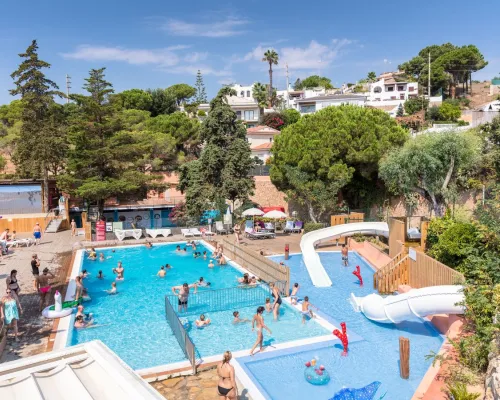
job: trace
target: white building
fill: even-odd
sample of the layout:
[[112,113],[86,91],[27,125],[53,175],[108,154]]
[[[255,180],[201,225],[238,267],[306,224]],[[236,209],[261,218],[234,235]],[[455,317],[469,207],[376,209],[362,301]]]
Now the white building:
[[240,98],[253,98],[253,84],[249,86],[247,85],[234,84],[230,86],[230,88],[235,90],[236,92],[236,96]]
[[[236,113],[238,120],[243,121],[247,128],[254,127],[257,125],[260,118],[260,109],[256,100],[252,97],[247,97],[245,91],[245,97],[233,96],[226,97],[231,108]],[[198,109],[204,111],[208,113],[210,109],[210,105],[206,103],[199,105]]]
[[271,156],[271,150],[274,140],[275,136],[281,132],[265,125],[260,125],[255,127],[249,128],[247,130],[247,139],[249,143],[252,152],[252,156],[256,156],[265,163],[267,159]]
[[305,97],[305,98],[296,100],[297,110],[302,114],[307,114],[316,112],[320,110],[329,106],[337,106],[350,104],[359,106],[364,107],[367,99],[367,97],[363,95],[351,94],[346,94],[342,95],[328,95],[312,97]]
[[370,90],[368,94],[368,101],[373,102],[381,102],[394,101],[403,102],[410,98],[418,97],[418,83],[414,82],[398,82],[393,76],[386,78],[382,78],[375,82],[369,85]]

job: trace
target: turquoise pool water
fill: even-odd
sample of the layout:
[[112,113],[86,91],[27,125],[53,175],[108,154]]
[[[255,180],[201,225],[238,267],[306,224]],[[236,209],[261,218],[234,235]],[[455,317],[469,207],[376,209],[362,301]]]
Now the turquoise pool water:
[[[346,322],[348,333],[355,334],[351,341],[348,357],[341,357],[342,348],[338,341],[286,350],[267,354],[257,355],[252,358],[240,359],[247,371],[268,398],[273,400],[314,398],[319,400],[330,399],[338,391],[344,387],[360,388],[379,380],[382,384],[377,393],[376,400],[385,394],[384,400],[406,400],[411,398],[432,362],[424,357],[432,351],[438,351],[443,341],[442,337],[430,323],[408,322],[396,325],[373,323],[361,314],[354,311],[348,300],[352,291],[357,296],[364,296],[374,292],[373,285],[373,271],[359,255],[350,253],[349,267],[341,266],[340,253],[326,253],[320,253],[321,260],[333,282],[333,287],[321,288],[314,287],[300,255],[294,255],[286,262],[283,257],[272,257],[276,262],[283,261],[291,268],[291,281],[300,283],[299,298],[308,295],[312,303],[319,307],[323,316],[337,326],[342,322]],[[304,363],[312,359],[317,356],[329,372],[332,379],[327,386],[313,386],[304,379]],[[410,379],[404,380],[399,377],[399,336],[410,338]],[[364,286],[360,288],[357,278],[351,273],[359,264],[364,281]]]
[[[100,339],[134,369],[141,369],[186,360],[165,318],[165,294],[171,294],[171,286],[196,282],[202,275],[211,285],[211,289],[199,288],[206,298],[212,296],[205,293],[213,289],[221,289],[234,287],[242,273],[232,266],[208,268],[208,260],[193,258],[192,251],[188,246],[188,253],[179,253],[175,251],[176,244],[166,244],[147,249],[143,246],[103,251],[106,261],[91,261],[85,258],[81,267],[91,273],[84,283],[92,300],[85,303],[85,312],[93,312],[97,328],[74,330],[68,341],[69,345]],[[189,333],[201,357],[222,353],[226,350],[236,351],[251,348],[257,337],[248,324],[235,325],[231,324],[233,311],[238,310],[242,318],[252,318],[257,306],[248,307],[248,296],[260,288],[245,290],[248,295],[236,296],[229,309],[218,308],[214,313],[210,300],[207,306],[196,306],[192,297],[193,310],[189,310],[187,317],[192,323],[199,316],[193,313],[203,312],[213,323],[204,329],[190,328]],[[282,307],[279,323],[273,322],[271,316],[265,314],[265,319],[274,334],[266,336],[266,343],[270,344],[328,334],[326,330],[314,322],[303,325],[298,313],[288,307]],[[112,270],[120,260],[123,264],[125,281],[117,282],[118,295],[109,295],[104,291],[110,288],[114,278]],[[168,263],[174,266],[163,279],[156,276],[160,266]],[[99,269],[103,271],[105,277],[102,281],[96,278]],[[197,251],[210,251],[199,244]]]

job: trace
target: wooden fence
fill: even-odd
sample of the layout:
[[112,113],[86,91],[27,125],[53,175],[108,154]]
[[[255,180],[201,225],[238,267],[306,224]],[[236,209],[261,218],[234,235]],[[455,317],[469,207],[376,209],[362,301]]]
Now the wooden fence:
[[461,284],[465,281],[463,275],[449,267],[427,255],[422,252],[411,249],[409,254],[404,250],[393,258],[389,263],[374,274],[374,288],[381,293],[392,293],[398,290],[398,286],[403,285],[408,285],[414,288],[419,288],[431,286]]
[[392,258],[396,257],[401,252],[405,242],[406,237],[406,233],[405,222],[401,220],[394,218],[390,218],[388,222],[389,228],[389,256]]
[[10,217],[6,216],[0,219],[0,232],[8,228],[11,233],[16,230],[16,233],[32,233],[35,225],[38,222],[43,232],[46,227],[46,218],[45,214],[37,214],[35,215],[30,215],[24,216],[18,215]]
[[289,295],[290,287],[290,271],[288,267],[278,264],[259,254],[254,251],[244,248],[234,242],[232,238],[220,237],[216,238],[223,247],[223,252],[235,262],[252,273],[260,278],[265,282],[270,283],[276,283],[281,293],[285,297]]

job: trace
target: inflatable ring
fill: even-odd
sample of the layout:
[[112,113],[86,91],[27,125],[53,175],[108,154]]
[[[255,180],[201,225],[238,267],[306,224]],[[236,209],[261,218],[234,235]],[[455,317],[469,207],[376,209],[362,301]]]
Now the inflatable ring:
[[137,221],[140,221],[144,218],[142,216],[138,215],[136,216],[135,217],[136,222]]
[[65,317],[73,313],[73,308],[65,308],[58,312],[50,309],[55,307],[53,306],[47,306],[42,312],[42,316],[46,318],[52,319]]
[[149,220],[150,218],[148,214],[145,214],[143,218],[145,220]]

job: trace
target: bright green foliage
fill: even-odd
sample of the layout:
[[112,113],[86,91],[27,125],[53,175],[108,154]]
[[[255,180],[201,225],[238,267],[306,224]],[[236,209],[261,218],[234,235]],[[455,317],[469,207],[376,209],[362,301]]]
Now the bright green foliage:
[[0,172],[2,172],[6,166],[7,164],[7,162],[5,158],[0,154]]
[[406,100],[404,104],[404,108],[405,112],[409,115],[412,115],[420,111],[427,109],[427,108],[429,104],[429,100],[423,97],[419,97],[415,98],[410,98]]
[[117,115],[120,119],[121,124],[123,129],[130,131],[140,131],[145,130],[146,124],[150,119],[150,112],[134,109],[121,110]]
[[395,194],[409,195],[414,193],[418,193],[430,202],[436,215],[442,215],[446,200],[452,200],[457,187],[466,184],[468,178],[475,170],[479,160],[480,146],[478,138],[473,133],[449,132],[437,134],[425,134],[417,136],[414,140],[408,141],[403,148],[392,152],[380,162],[380,175],[391,192]]
[[456,121],[461,115],[461,111],[459,106],[453,105],[447,102],[443,102],[439,108],[439,114],[440,120],[445,121]]
[[253,97],[257,102],[260,108],[264,108],[267,107],[268,103],[268,96],[266,86],[258,82],[256,82],[253,86],[252,91]]
[[200,124],[198,120],[190,118],[184,113],[180,112],[176,112],[169,115],[160,115],[147,121],[146,125],[147,131],[162,133],[171,136],[175,142],[176,150],[179,161],[183,161],[187,157],[188,160],[198,157],[200,153],[201,143],[199,135],[200,131]]
[[23,60],[16,71],[10,75],[14,79],[15,89],[9,91],[13,96],[21,96],[22,102],[22,110],[20,134],[15,149],[13,160],[16,165],[18,173],[23,177],[42,178],[43,182],[45,195],[42,201],[43,210],[47,211],[49,194],[48,187],[49,173],[52,165],[61,165],[66,148],[66,142],[59,119],[56,112],[57,108],[54,104],[54,96],[63,97],[63,93],[59,92],[56,84],[44,76],[43,69],[50,68],[50,64],[38,58],[38,46],[35,39],[24,53],[18,54]]
[[200,70],[198,70],[196,78],[195,88],[196,90],[196,95],[195,102],[199,104],[207,102],[207,98],[205,86],[204,84],[202,75]]
[[376,73],[373,71],[372,71],[367,74],[367,78],[368,82],[375,82],[377,78]]
[[402,104],[399,104],[396,115],[398,117],[403,117],[404,115],[404,109]]
[[268,96],[270,100],[273,96],[272,95],[273,90],[272,73],[273,75],[272,66],[274,65],[278,65],[279,57],[276,51],[272,50],[273,49],[269,49],[264,53],[264,57],[262,59],[263,62],[267,62],[269,65],[269,81]]
[[150,110],[152,118],[163,114],[170,114],[177,111],[177,106],[176,99],[173,93],[162,89],[153,89],[155,90],[148,89],[147,92],[152,96],[152,102]]
[[67,173],[58,179],[58,186],[68,192],[96,203],[102,215],[105,199],[110,197],[128,193],[144,193],[147,186],[152,185],[156,176],[146,174],[146,166],[152,162],[147,155],[150,148],[156,142],[149,137],[127,131],[122,131],[123,126],[119,116],[109,100],[110,96],[113,92],[112,85],[104,79],[104,68],[96,70],[91,70],[84,86],[89,95],[72,95],[79,109],[74,115],[69,138],[72,148],[69,154],[67,166]]
[[206,116],[206,112],[203,110],[198,110],[197,115],[200,117],[204,117]]
[[285,109],[282,113],[283,116],[285,121],[285,127],[293,124],[300,120],[301,116],[300,112],[298,110],[294,109]]
[[183,105],[183,104],[188,102],[188,100],[195,96],[196,92],[195,88],[187,84],[181,83],[183,84],[176,84],[171,86],[166,89],[166,92],[171,94],[175,98],[177,106]]
[[0,122],[4,125],[6,125],[10,127],[14,125],[14,124],[22,119],[23,109],[23,104],[21,100],[14,100],[9,104],[0,106]]
[[331,83],[331,79],[330,79],[326,77],[321,77],[317,75],[313,75],[304,79],[297,83],[294,87],[295,90],[301,90],[310,88],[323,87],[326,89],[333,89],[333,85]]
[[153,102],[152,95],[146,91],[139,89],[133,89],[129,90],[126,90],[114,96],[115,97],[114,101],[122,108],[127,109],[143,110],[148,111],[150,110]]
[[490,123],[481,125],[479,129],[483,142],[483,161],[482,166],[484,171],[483,175],[489,179],[500,181],[500,116],[498,116]]
[[318,223],[308,222],[304,224],[304,233],[307,233],[316,230],[324,228],[324,224],[322,223]]
[[479,399],[480,395],[479,393],[470,393],[468,392],[467,387],[464,383],[456,383],[448,386],[448,396],[449,400],[475,400]]
[[441,117],[440,112],[440,108],[437,106],[433,106],[426,110],[425,117],[426,119],[432,121],[439,121]]
[[208,205],[222,209],[225,198],[232,201],[245,199],[253,192],[254,184],[253,179],[247,175],[253,164],[250,148],[246,138],[246,130],[242,123],[237,120],[236,114],[228,104],[226,96],[236,95],[235,91],[225,86],[210,103],[210,112],[201,125],[200,140],[205,144],[199,159],[185,164],[180,168],[179,189],[186,194],[186,199],[188,214],[194,218],[199,218]]
[[307,207],[311,221],[318,222],[326,211],[335,204],[334,200],[341,189],[350,182],[354,174],[373,183],[377,178],[377,168],[379,160],[385,152],[394,146],[401,146],[407,138],[407,132],[398,126],[388,114],[379,110],[346,105],[338,107],[328,107],[314,114],[302,118],[297,122],[287,127],[277,136],[272,149],[273,154],[271,170],[271,179],[277,188],[285,192],[289,198],[299,202]]

